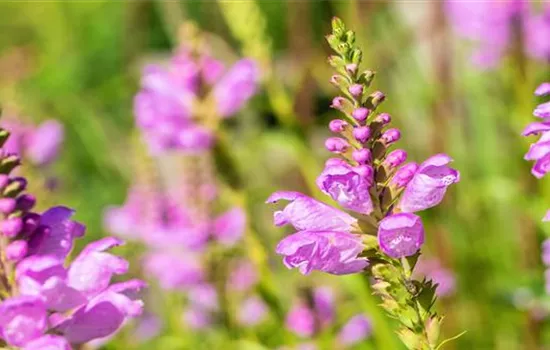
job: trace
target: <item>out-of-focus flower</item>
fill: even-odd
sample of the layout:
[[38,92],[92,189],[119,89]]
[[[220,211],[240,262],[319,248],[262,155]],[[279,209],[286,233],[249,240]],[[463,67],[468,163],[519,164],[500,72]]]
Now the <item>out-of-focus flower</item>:
[[369,318],[363,314],[359,314],[351,318],[342,328],[339,333],[338,338],[339,343],[345,346],[352,346],[362,341],[370,336],[372,332],[372,324]]
[[454,273],[450,270],[442,266],[440,262],[436,259],[429,259],[421,257],[415,267],[415,274],[423,276],[437,284],[436,295],[440,297],[445,297],[453,294],[456,288],[456,279]]
[[[134,111],[136,118],[136,122],[143,132],[150,149],[154,153],[158,153],[168,150],[177,150],[191,152],[200,152],[208,149],[213,145],[213,132],[198,122],[195,114],[199,96],[199,87],[210,85],[219,116],[225,118],[235,114],[256,91],[259,78],[258,68],[253,60],[244,60],[237,62],[214,86],[212,76],[219,77],[223,69],[223,65],[210,57],[204,57],[198,60],[194,59],[192,54],[186,50],[180,50],[165,67],[158,65],[147,66],[144,71],[141,82],[141,91],[136,95],[134,103]],[[202,77],[206,80],[201,82]]]
[[37,166],[45,166],[53,162],[57,157],[64,139],[64,129],[62,124],[56,120],[47,120],[36,127],[30,124],[25,124],[13,117],[7,117],[0,120],[0,125],[11,133],[8,141],[4,144],[3,148],[7,153],[16,154],[28,160],[33,164]]
[[315,329],[315,315],[311,309],[306,306],[302,304],[295,304],[292,308],[287,315],[285,323],[287,329],[299,336],[305,338],[313,336]]
[[319,287],[313,290],[313,305],[319,321],[322,326],[326,326],[331,324],[334,320],[335,315],[334,294],[333,290],[328,287]]
[[260,323],[265,319],[267,315],[268,309],[266,305],[258,296],[253,296],[246,299],[240,306],[238,310],[237,318],[240,324],[246,326],[254,326]]
[[545,61],[550,60],[550,45],[547,39],[550,32],[550,7],[546,6],[540,12],[526,0],[518,0],[498,1],[484,0],[473,2],[466,1],[446,0],[446,12],[455,30],[459,35],[476,42],[476,48],[472,56],[474,63],[481,67],[492,67],[499,63],[503,56],[513,47],[516,36],[520,36],[524,45],[523,49],[525,53],[534,59]]
[[231,271],[228,280],[228,289],[235,291],[244,292],[249,290],[257,283],[259,278],[258,273],[255,267],[250,261],[246,260],[238,261]]
[[208,311],[202,310],[199,308],[190,307],[185,310],[183,314],[183,322],[190,328],[194,330],[202,330],[208,328],[212,324],[212,320],[211,316]]

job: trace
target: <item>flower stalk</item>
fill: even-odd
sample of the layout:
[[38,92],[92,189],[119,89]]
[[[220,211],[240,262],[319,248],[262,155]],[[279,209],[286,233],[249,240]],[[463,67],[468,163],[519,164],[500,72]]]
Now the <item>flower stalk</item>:
[[392,149],[402,136],[400,130],[391,127],[391,115],[379,111],[386,97],[381,91],[368,92],[376,72],[360,69],[362,52],[355,44],[355,33],[347,29],[341,19],[333,18],[332,33],[326,38],[335,55],[329,57],[329,64],[337,71],[330,80],[343,94],[334,98],[331,107],[341,112],[345,118],[332,120],[329,124],[330,131],[338,136],[326,139],[325,148],[339,157],[329,159],[316,182],[320,189],[343,209],[338,209],[296,192],[276,192],[266,201],[271,204],[284,199],[291,202],[282,210],[275,212],[274,221],[277,226],[291,224],[299,231],[283,239],[277,247],[277,253],[283,256],[283,262],[289,268],[297,268],[304,274],[317,270],[337,275],[364,273],[374,281],[372,288],[382,301],[381,306],[389,316],[400,321],[399,337],[410,350],[434,350],[443,344],[439,340],[442,318],[433,310],[437,285],[430,280],[415,280],[412,276],[424,239],[425,233],[421,218],[414,213],[439,205],[443,199],[448,186],[459,181],[459,172],[447,165],[453,160],[445,154],[434,155],[422,163],[407,162],[407,152],[402,149]]

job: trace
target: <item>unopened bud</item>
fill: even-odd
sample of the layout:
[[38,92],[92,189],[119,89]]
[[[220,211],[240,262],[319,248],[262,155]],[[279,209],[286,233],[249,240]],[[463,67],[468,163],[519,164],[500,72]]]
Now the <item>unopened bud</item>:
[[0,160],[0,173],[5,174],[9,174],[13,169],[19,165],[20,165],[20,160],[19,156],[15,155],[10,155]]
[[27,185],[27,181],[25,178],[21,177],[18,177],[11,179],[10,183],[4,188],[3,195],[6,197],[15,197],[25,190]]
[[365,143],[369,138],[371,134],[371,129],[367,126],[360,126],[362,127],[357,127],[353,129],[353,135],[356,140],[362,143]]
[[22,259],[27,255],[28,249],[28,245],[26,241],[22,240],[16,240],[11,243],[7,246],[5,251],[6,257],[8,260],[16,262]]
[[386,98],[385,94],[380,91],[375,91],[369,96],[369,100],[373,107],[375,108],[379,106],[385,99]]
[[325,146],[328,151],[335,153],[342,153],[346,152],[350,145],[347,141],[341,138],[335,137],[329,137],[325,142]]
[[384,164],[390,168],[395,168],[399,166],[405,162],[407,158],[407,152],[401,149],[396,149],[389,153],[384,161]]
[[354,150],[352,154],[352,158],[357,162],[360,164],[363,164],[370,163],[372,159],[372,155],[370,150],[366,148],[361,148],[363,149]]
[[5,236],[5,237],[12,238],[17,236],[21,231],[23,227],[23,223],[21,218],[19,217],[11,217],[13,218],[8,218],[1,221],[0,224],[0,230],[1,234]]
[[375,122],[385,125],[389,124],[391,121],[391,116],[387,113],[381,113],[375,118]]
[[4,214],[8,214],[12,213],[15,210],[16,206],[16,200],[12,198],[7,197],[5,198],[0,198],[0,213]]
[[384,145],[389,145],[396,142],[400,139],[401,135],[400,131],[396,128],[392,128],[385,131],[381,136],[382,141],[386,144]]
[[360,84],[352,84],[348,89],[348,90],[352,96],[357,97],[358,97],[362,96],[364,87]]
[[355,109],[352,113],[352,117],[356,120],[360,122],[364,122],[367,118],[370,112],[370,110],[366,108],[362,107]]
[[345,121],[340,119],[333,119],[329,124],[329,130],[335,133],[340,133],[344,131],[349,124]]

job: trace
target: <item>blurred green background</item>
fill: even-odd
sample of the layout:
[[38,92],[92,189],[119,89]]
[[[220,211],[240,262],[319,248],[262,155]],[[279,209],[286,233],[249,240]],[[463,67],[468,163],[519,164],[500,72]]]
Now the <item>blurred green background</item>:
[[[518,135],[531,118],[531,112],[537,101],[531,94],[535,86],[550,76],[550,66],[512,56],[504,60],[496,69],[481,71],[469,64],[468,45],[453,35],[439,2],[341,1],[139,1],[42,1],[0,2],[0,102],[37,122],[52,117],[65,124],[66,138],[62,154],[52,171],[60,177],[60,190],[46,200],[76,208],[78,219],[88,225],[87,241],[103,236],[102,213],[106,205],[123,203],[132,173],[127,155],[134,129],[132,102],[143,63],[166,58],[177,44],[178,26],[190,19],[209,35],[217,56],[231,60],[238,56],[250,56],[260,61],[264,74],[262,89],[244,111],[230,122],[226,130],[247,189],[249,209],[258,240],[266,253],[273,289],[283,306],[293,297],[289,286],[322,280],[339,288],[346,297],[339,312],[346,315],[363,308],[374,319],[374,337],[357,349],[397,349],[401,346],[392,331],[394,325],[376,308],[377,299],[369,294],[368,283],[357,276],[338,278],[314,274],[305,278],[284,270],[273,249],[283,230],[271,227],[271,210],[262,203],[273,190],[286,189],[308,191],[328,154],[321,145],[328,132],[325,125],[336,113],[328,107],[335,91],[328,83],[331,72],[325,60],[329,51],[323,36],[329,32],[331,16],[339,15],[356,34],[365,55],[364,65],[379,72],[375,85],[389,96],[384,106],[403,133],[402,147],[410,151],[410,158],[419,161],[436,152],[446,152],[455,159],[454,167],[461,171],[461,182],[451,189],[442,205],[422,214],[428,234],[427,254],[438,258],[457,275],[457,292],[438,302],[445,317],[444,333],[449,337],[467,329],[467,333],[446,349],[536,349],[550,346],[550,331],[545,320],[537,317],[530,306],[532,301],[544,306],[543,270],[540,260],[540,243],[550,232],[550,227],[539,222],[550,202],[550,182],[536,180],[529,174],[529,164],[522,159],[529,143]],[[275,321],[257,334],[217,334],[199,335],[169,327],[148,345],[134,343],[128,330],[105,346],[109,349],[262,349],[258,339],[271,338],[271,344],[293,342]]]

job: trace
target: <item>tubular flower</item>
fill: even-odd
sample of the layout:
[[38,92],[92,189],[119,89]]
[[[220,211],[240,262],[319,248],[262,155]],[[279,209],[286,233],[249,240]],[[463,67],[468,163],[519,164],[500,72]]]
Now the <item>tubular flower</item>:
[[[355,45],[355,34],[347,29],[339,18],[332,21],[333,31],[326,39],[336,54],[328,58],[336,73],[330,80],[342,94],[332,100],[332,107],[344,115],[329,123],[329,130],[336,135],[327,139],[324,146],[336,156],[328,160],[316,183],[320,190],[334,201],[338,207],[326,204],[297,192],[276,192],[268,198],[267,203],[275,203],[283,199],[290,202],[273,214],[275,226],[291,225],[298,231],[283,238],[276,247],[276,252],[283,257],[283,264],[289,268],[296,268],[304,275],[316,270],[338,275],[364,272],[374,278],[373,290],[383,298],[382,305],[391,316],[402,321],[401,337],[409,348],[436,348],[438,339],[428,339],[426,335],[438,331],[442,319],[431,310],[436,287],[431,281],[413,281],[411,275],[425,238],[424,228],[420,217],[413,213],[433,207],[441,203],[450,185],[460,181],[460,173],[449,166],[451,158],[444,154],[434,155],[419,165],[414,162],[407,163],[407,151],[393,148],[405,134],[391,125],[392,116],[379,110],[387,95],[380,91],[368,92],[375,75],[371,70],[360,71],[362,52]],[[430,301],[419,311],[418,295],[423,291]],[[409,320],[407,315],[422,314],[421,319]]]

